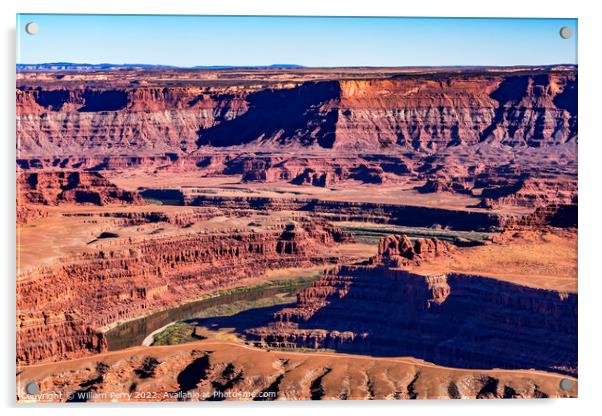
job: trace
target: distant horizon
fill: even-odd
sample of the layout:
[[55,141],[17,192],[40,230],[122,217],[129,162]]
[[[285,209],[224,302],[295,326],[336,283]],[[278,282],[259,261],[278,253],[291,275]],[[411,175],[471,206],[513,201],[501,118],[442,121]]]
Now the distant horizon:
[[85,66],[104,66],[127,67],[145,66],[148,67],[161,67],[177,69],[194,69],[213,68],[217,69],[242,68],[273,68],[278,69],[282,68],[287,69],[325,69],[348,68],[372,68],[376,69],[381,68],[389,69],[400,68],[404,69],[421,68],[506,68],[537,67],[571,66],[578,67],[578,64],[568,63],[534,64],[492,65],[465,65],[461,64],[451,65],[416,65],[390,66],[368,65],[340,66],[308,66],[296,64],[280,64],[276,63],[261,65],[227,65],[215,64],[184,66],[179,66],[166,64],[148,63],[135,63],[97,62],[99,63],[83,62],[57,61],[55,62],[17,63],[16,66],[42,66],[46,65]]
[[[297,65],[309,68],[394,67],[486,67],[577,65],[577,19],[445,18],[390,17],[227,16],[18,14],[17,19],[17,63],[25,65],[29,62],[48,63],[111,63],[115,65],[149,65],[185,68],[200,67],[267,67],[273,65]],[[32,36],[25,33],[25,25],[30,22],[38,22],[39,32]],[[562,39],[559,34],[560,28],[567,26],[573,31],[572,39]],[[278,64],[278,62],[294,62],[290,64]]]

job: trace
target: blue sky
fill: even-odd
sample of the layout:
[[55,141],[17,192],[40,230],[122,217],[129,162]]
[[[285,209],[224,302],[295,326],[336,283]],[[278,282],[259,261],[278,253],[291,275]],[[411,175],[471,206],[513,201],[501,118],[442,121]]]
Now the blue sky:
[[[532,65],[566,63],[577,63],[577,19],[458,19],[436,18],[347,18],[325,17],[269,17],[98,15],[45,15],[23,14],[17,16],[17,63],[69,62],[88,63],[129,63],[162,64],[186,67],[200,65],[251,65],[294,64],[323,67],[336,66],[423,66],[446,65]],[[34,37],[25,33],[25,25],[32,20],[39,24],[39,31]],[[559,29],[563,26],[572,27],[574,35],[569,41],[559,37]]]

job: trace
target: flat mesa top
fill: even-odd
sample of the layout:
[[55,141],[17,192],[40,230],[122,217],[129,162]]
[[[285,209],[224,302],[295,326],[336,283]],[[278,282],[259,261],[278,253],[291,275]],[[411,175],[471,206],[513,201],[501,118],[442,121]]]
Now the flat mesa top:
[[39,85],[49,86],[56,85],[62,86],[93,82],[98,87],[108,84],[115,86],[208,86],[251,85],[260,83],[262,85],[315,81],[342,80],[392,79],[437,79],[455,77],[473,77],[503,75],[515,75],[523,73],[552,72],[574,72],[578,68],[574,65],[496,67],[401,67],[367,68],[361,67],[343,68],[281,68],[245,67],[223,68],[150,68],[131,66],[121,66],[105,67],[94,65],[67,65],[45,64],[28,65],[22,64],[17,67],[17,87],[22,88]]

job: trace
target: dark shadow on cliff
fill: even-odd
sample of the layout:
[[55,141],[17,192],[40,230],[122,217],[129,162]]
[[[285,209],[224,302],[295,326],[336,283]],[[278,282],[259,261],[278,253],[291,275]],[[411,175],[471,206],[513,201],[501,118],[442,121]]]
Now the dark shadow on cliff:
[[128,93],[124,91],[114,90],[98,91],[86,89],[75,97],[70,91],[65,89],[49,90],[44,90],[39,86],[34,93],[35,102],[50,111],[61,111],[64,105],[70,102],[82,102],[83,104],[77,111],[82,112],[117,111],[126,108],[128,101]]
[[[466,231],[488,231],[498,229],[501,225],[501,218],[498,214],[491,212],[470,211],[442,208],[406,205],[399,205],[362,202],[330,201],[315,199],[291,199],[287,201],[287,208],[298,211],[319,212],[331,214],[334,218],[341,213],[345,213],[345,218],[361,218],[366,215],[385,216],[389,217],[388,223],[398,225],[417,227],[431,227],[434,223],[453,230]],[[276,198],[247,196],[231,198],[211,195],[198,195],[185,204],[193,206],[205,206],[230,208],[234,204],[239,209],[270,210],[282,210],[280,200]],[[165,196],[168,191],[156,190],[141,191],[142,197],[164,200],[166,204],[172,204]]]
[[236,333],[243,334],[245,330],[267,325],[273,321],[273,316],[284,307],[290,307],[295,304],[286,304],[257,308],[252,309],[240,312],[234,315],[226,316],[203,318],[196,318],[185,321],[214,330],[226,328],[233,328]]
[[568,80],[563,91],[554,98],[554,103],[557,107],[565,110],[569,112],[570,116],[569,122],[570,134],[571,137],[576,137],[578,130],[578,80],[576,75],[574,80]]
[[282,305],[265,308],[259,308],[245,311],[229,317],[205,318],[207,319],[194,318],[198,313],[212,307],[228,304],[243,300],[250,301],[274,295],[283,291],[280,287],[248,293],[225,295],[184,304],[179,307],[157,312],[148,316],[127,322],[110,330],[106,334],[109,351],[119,350],[130,347],[140,345],[149,334],[159,328],[175,321],[195,322],[211,328],[214,323],[218,328],[231,327],[241,330],[267,324],[272,318],[274,312],[279,311]]
[[[532,147],[541,147],[548,137],[553,138],[564,125],[561,121],[555,122],[555,130],[552,134],[546,133],[550,123],[547,117],[548,107],[538,101],[553,93],[550,92],[552,80],[549,74],[538,74],[536,75],[522,75],[505,78],[496,90],[489,95],[500,104],[495,110],[492,122],[480,135],[480,141],[485,141],[493,139],[493,134],[499,126],[506,127],[506,136],[501,138],[502,143],[512,146],[525,145]],[[577,134],[577,80],[568,78],[562,92],[552,98],[553,106],[569,112],[569,132],[567,141],[574,139]],[[525,123],[529,119],[533,129],[532,133],[525,132]],[[528,108],[520,102],[526,98],[533,103]]]
[[247,98],[250,107],[247,112],[231,120],[223,122],[206,130],[199,129],[197,146],[209,145],[218,147],[231,146],[245,144],[255,141],[272,141],[277,144],[284,144],[297,143],[306,146],[317,143],[321,147],[332,148],[335,138],[335,129],[338,118],[338,109],[333,105],[328,105],[334,100],[338,100],[340,95],[340,87],[338,82],[331,81],[327,82],[308,82],[294,88],[284,89],[269,89],[250,94]]
[[[535,369],[577,375],[577,295],[540,290],[475,276],[449,275],[446,283],[429,288],[423,277],[403,273],[397,274],[381,269],[369,271],[344,269],[338,276],[353,276],[353,281],[347,293],[340,297],[338,292],[326,298],[328,303],[306,321],[302,321],[293,313],[292,321],[297,323],[300,329],[324,329],[330,331],[328,335],[318,341],[320,347],[348,353],[357,353],[378,356],[412,356],[444,366],[467,368]],[[297,346],[314,348],[316,340],[309,337],[296,337]],[[268,342],[290,341],[276,328]],[[356,334],[354,338],[339,336],[344,330]],[[448,296],[442,295],[448,286],[450,291]],[[439,305],[434,299],[444,300]]]
[[84,103],[86,104],[77,111],[84,112],[117,111],[125,108],[128,103],[128,94],[124,91],[111,90],[105,91],[96,91],[86,90],[83,95]]
[[[529,76],[515,76],[506,78],[502,81],[497,89],[489,95],[490,97],[497,101],[499,105],[495,112],[492,122],[481,134],[480,141],[489,139],[497,127],[504,122],[510,112],[511,106],[519,103],[522,98],[526,95],[529,84]],[[517,130],[507,132],[511,138]],[[509,130],[513,127],[510,125]]]
[[65,104],[69,101],[70,97],[69,91],[63,90],[54,90],[46,91],[39,88],[35,96],[37,103],[47,109],[53,111],[60,111],[64,104]]

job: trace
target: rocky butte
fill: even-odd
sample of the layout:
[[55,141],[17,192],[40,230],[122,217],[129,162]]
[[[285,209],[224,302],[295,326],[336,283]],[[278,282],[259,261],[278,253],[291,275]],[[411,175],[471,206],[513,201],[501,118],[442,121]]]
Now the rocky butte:
[[[306,399],[559,397],[576,396],[577,390],[560,391],[560,377],[577,378],[577,67],[568,65],[500,68],[245,68],[191,70],[171,68],[67,68],[42,66],[21,68],[16,77],[18,258],[16,319],[18,380],[38,379],[45,390],[76,393],[104,392],[155,390],[172,394],[161,400],[185,400],[189,393],[277,392],[280,399]],[[294,281],[293,275],[317,268],[321,269],[290,303],[252,308],[230,316],[229,332],[199,325],[193,330],[204,337],[186,345],[139,346],[108,352],[107,331],[131,321],[233,290],[250,290],[271,282]],[[245,319],[258,316],[264,320],[251,326]],[[18,400],[28,400],[21,388]]]
[[577,375],[577,295],[562,292],[530,288],[480,276],[456,273],[420,275],[404,270],[400,266],[432,257],[445,256],[451,246],[436,239],[411,241],[405,236],[388,236],[381,242],[377,256],[371,259],[370,265],[341,266],[328,273],[298,294],[298,301],[294,307],[283,309],[274,315],[275,322],[266,327],[248,330],[249,337],[271,346],[325,348],[346,352],[360,352],[378,356],[413,356],[450,367],[473,368],[531,368]]
[[307,69],[228,71],[140,70],[112,72],[21,72],[17,81],[17,164],[20,169],[84,169],[112,174],[127,169],[141,168],[153,172],[198,172],[200,176],[242,175],[242,183],[284,182],[330,188],[354,181],[369,184],[403,183],[425,194],[443,192],[474,196],[485,209],[512,207],[538,207],[553,203],[568,205],[576,203],[577,69],[571,66],[541,67],[451,70],[429,69],[419,72],[400,69],[377,70],[343,69],[339,72]]

